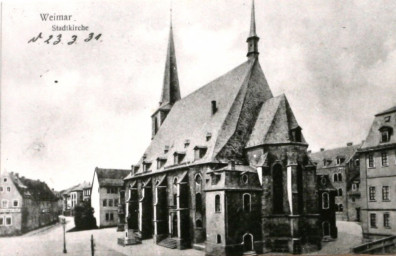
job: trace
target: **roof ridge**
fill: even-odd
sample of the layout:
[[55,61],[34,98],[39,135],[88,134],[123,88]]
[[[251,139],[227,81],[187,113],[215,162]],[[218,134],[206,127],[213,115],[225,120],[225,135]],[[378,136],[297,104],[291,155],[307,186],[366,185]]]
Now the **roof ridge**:
[[[232,136],[234,134],[240,119],[241,118],[240,113],[242,110],[246,97],[246,93],[249,83],[251,77],[253,72],[252,71],[258,60],[257,59],[253,59],[253,61],[249,60],[247,61],[250,62],[250,66],[246,74],[237,94],[236,94],[232,104],[227,112],[221,126],[221,128],[223,128],[229,118],[228,118],[231,114],[235,114],[235,112],[230,113],[232,109],[236,106],[237,98],[242,96],[242,91],[244,88],[245,93],[241,103],[239,105],[237,110],[238,112],[238,120],[231,126],[232,128],[232,133],[229,134],[227,139],[222,142],[219,142],[220,135],[216,139],[215,145],[215,149],[218,148],[217,152],[214,152],[213,157],[215,158],[218,153],[223,149]],[[221,146],[217,146],[221,143],[222,144]]]

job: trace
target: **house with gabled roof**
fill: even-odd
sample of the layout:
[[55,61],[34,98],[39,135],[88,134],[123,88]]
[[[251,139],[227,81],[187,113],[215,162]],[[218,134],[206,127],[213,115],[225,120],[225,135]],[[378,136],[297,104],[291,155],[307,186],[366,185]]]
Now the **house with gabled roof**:
[[374,119],[365,141],[359,150],[360,162],[360,177],[362,205],[362,214],[361,218],[364,238],[369,239],[377,239],[393,235],[396,235],[396,226],[395,224],[396,216],[396,137],[395,133],[396,129],[396,105],[375,115]]
[[[361,146],[361,144],[354,145],[351,141],[345,146],[326,150],[322,149],[309,155],[314,163],[315,162],[317,169],[317,175],[328,175],[332,186],[338,191],[335,200],[335,208],[337,220],[352,221],[356,221],[356,216],[360,216],[360,206],[358,206],[358,202],[360,199],[360,194],[358,190],[359,185],[356,181],[358,180],[351,178],[359,174],[359,167],[360,167],[358,150]],[[352,182],[355,190],[351,193],[352,186]],[[348,202],[352,201],[351,204]]]
[[316,180],[316,168],[307,154],[307,144],[299,124],[285,95],[273,96],[259,62],[258,37],[256,33],[255,10],[253,1],[251,13],[250,33],[247,39],[247,60],[230,71],[188,95],[181,98],[172,25],[170,29],[161,98],[158,109],[152,114],[152,140],[139,161],[125,179],[126,220],[124,240],[126,244],[136,243],[143,239],[153,238],[154,243],[170,248],[193,248],[205,251],[205,255],[240,255],[248,253],[282,252],[301,253],[320,249],[322,237]]
[[99,228],[103,227],[116,226],[118,222],[118,209],[120,201],[120,193],[123,189],[124,185],[124,178],[131,172],[130,170],[112,169],[105,169],[96,167],[94,171],[92,182],[91,197],[91,205],[94,209],[94,216],[96,220],[96,223]]
[[42,227],[56,222],[61,211],[58,203],[60,198],[54,194],[54,191],[50,189],[46,183],[39,180],[34,180],[26,178],[22,176],[20,177],[18,173],[9,172],[3,172],[0,176],[0,236],[19,235],[28,231]]

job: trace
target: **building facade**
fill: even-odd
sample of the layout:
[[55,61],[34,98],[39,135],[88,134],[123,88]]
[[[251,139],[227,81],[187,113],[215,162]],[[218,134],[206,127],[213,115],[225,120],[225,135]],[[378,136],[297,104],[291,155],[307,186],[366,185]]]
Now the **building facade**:
[[368,239],[376,239],[391,235],[396,235],[396,227],[395,223],[396,217],[396,137],[394,133],[396,128],[396,106],[383,112],[376,114],[368,135],[359,152],[360,158],[360,188],[362,200],[362,206],[361,210],[363,233],[364,237]]
[[251,14],[251,27],[247,42],[248,46],[247,61],[189,95],[181,99],[177,68],[172,25],[170,30],[163,88],[159,107],[152,116],[152,141],[137,165],[133,166],[129,175],[125,178],[126,226],[124,235],[126,243],[142,239],[153,238],[155,243],[171,248],[193,248],[205,250],[206,255],[241,255],[245,253],[284,252],[302,253],[316,250],[321,247],[322,233],[316,179],[316,168],[307,155],[307,144],[285,95],[274,97],[268,85],[258,59],[259,54],[253,2]]
[[0,184],[0,196],[1,200],[0,209],[0,236],[4,236],[19,235],[28,231],[32,230],[54,223],[58,220],[58,216],[61,212],[61,208],[58,207],[58,203],[59,199],[47,185],[47,184],[38,180],[31,180],[13,173],[2,173]]
[[117,226],[118,222],[118,215],[119,199],[121,190],[123,190],[124,181],[122,180],[131,172],[128,170],[95,168],[92,182],[91,199],[91,205],[94,209],[94,216],[96,220],[96,224],[99,228],[106,227]]
[[[356,204],[360,199],[357,193],[354,194],[354,200],[353,204],[349,204],[348,192],[348,188],[351,187],[351,179],[359,175],[360,162],[357,152],[361,145],[354,145],[351,143],[347,143],[346,147],[342,147],[328,150],[321,149],[321,151],[310,154],[310,156],[317,166],[317,175],[327,175],[330,179],[332,186],[338,191],[335,200],[336,219],[346,221],[355,220]],[[351,212],[353,216],[348,216]]]

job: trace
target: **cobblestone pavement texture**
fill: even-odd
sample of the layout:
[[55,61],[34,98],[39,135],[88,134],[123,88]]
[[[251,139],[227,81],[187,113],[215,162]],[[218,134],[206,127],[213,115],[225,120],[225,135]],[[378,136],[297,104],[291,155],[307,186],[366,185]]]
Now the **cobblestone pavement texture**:
[[[96,246],[95,251],[95,256],[109,255],[114,256],[128,255],[145,256],[176,256],[180,255],[203,256],[204,252],[191,249],[185,250],[174,250],[155,245],[152,240],[144,240],[142,244],[133,246],[122,247],[117,244],[117,238],[122,236],[123,232],[116,232],[115,228],[110,228],[66,233],[67,250],[67,254],[63,254],[63,227],[59,224],[55,224],[26,234],[18,237],[8,237],[0,238],[0,256],[8,256],[15,255],[19,256],[26,255],[38,256],[51,255],[87,255],[91,255],[90,244],[91,235],[93,234]],[[346,222],[338,221],[337,225],[339,233],[336,241],[324,242],[322,250],[318,252],[312,253],[312,255],[325,254],[349,254],[350,248],[359,245],[362,241],[362,232],[359,224],[351,222]],[[69,217],[67,219],[66,231],[72,229],[74,225],[73,219]]]

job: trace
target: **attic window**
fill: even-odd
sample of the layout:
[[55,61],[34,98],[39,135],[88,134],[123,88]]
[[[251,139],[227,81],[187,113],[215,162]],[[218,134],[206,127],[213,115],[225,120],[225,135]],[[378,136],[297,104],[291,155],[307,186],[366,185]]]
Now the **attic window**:
[[390,116],[387,116],[383,119],[385,119],[385,122],[389,122],[390,120]]
[[157,158],[157,169],[158,169],[162,168],[165,164],[167,160],[166,158]]
[[194,149],[194,160],[198,160],[204,157],[207,151],[207,147],[201,146],[196,146]]
[[183,162],[185,156],[185,152],[175,152],[174,155],[174,164],[179,164]]
[[190,145],[190,140],[185,140],[184,145],[185,149],[186,148]]
[[151,166],[151,162],[143,162],[143,172],[148,172]]
[[337,165],[343,164],[345,161],[345,157],[337,157]]
[[214,115],[217,111],[217,106],[216,101],[212,100],[214,101],[211,101],[211,105],[212,115]]
[[379,129],[379,130],[381,134],[381,143],[385,142],[389,142],[390,140],[391,134],[392,136],[393,129],[390,127],[384,126]]
[[295,127],[297,128],[291,129],[290,134],[291,132],[291,140],[295,142],[300,142],[302,141],[301,134],[301,128],[299,127]]
[[166,145],[164,149],[164,152],[165,154],[168,153],[169,149],[169,146]]
[[206,135],[206,141],[209,141],[211,139],[212,135],[209,131]]
[[330,165],[331,164],[331,160],[327,159],[324,159],[323,161],[323,165],[326,166]]

